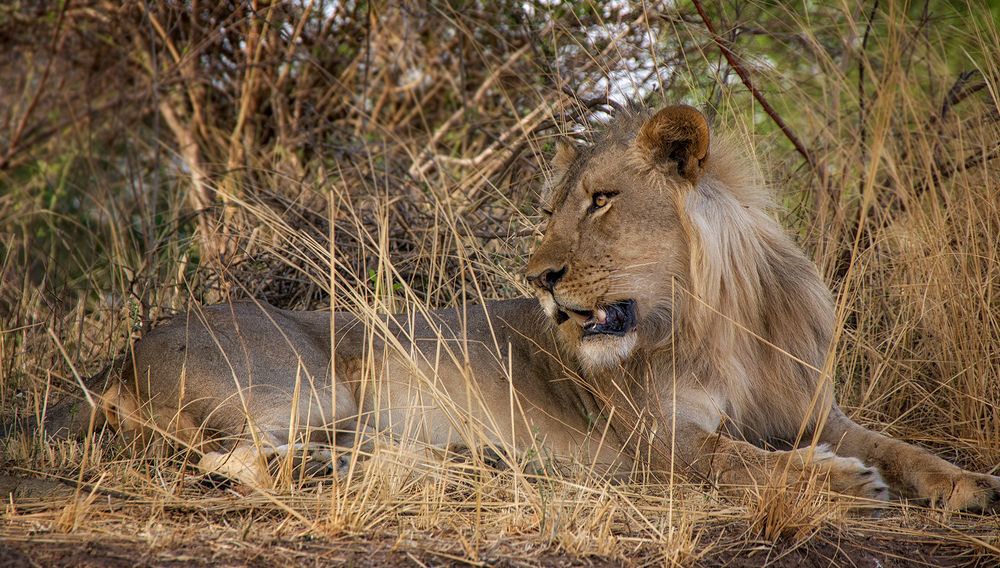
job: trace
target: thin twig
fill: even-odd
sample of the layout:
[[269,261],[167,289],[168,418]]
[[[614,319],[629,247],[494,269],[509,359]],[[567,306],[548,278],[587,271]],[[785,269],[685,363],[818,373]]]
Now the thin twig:
[[974,70],[968,70],[960,73],[944,98],[941,105],[939,113],[931,116],[927,123],[927,130],[935,129],[936,135],[932,150],[933,164],[931,171],[931,176],[915,189],[916,195],[921,195],[931,187],[950,177],[959,171],[968,169],[991,161],[997,157],[1000,148],[973,154],[959,164],[954,162],[947,163],[942,154],[942,141],[945,137],[945,128],[946,118],[952,108],[984,88],[987,83],[981,82],[969,85],[969,81],[979,73]]
[[46,89],[46,85],[54,62],[60,49],[60,40],[62,36],[62,29],[68,3],[63,3],[59,11],[50,47],[50,55],[38,84],[38,87],[17,125],[6,150],[0,158],[0,170],[5,169],[11,162],[18,149],[18,145],[30,118],[36,109],[41,98]]
[[981,81],[970,86],[967,85],[971,79],[979,74],[978,70],[968,70],[959,74],[956,80],[943,100],[937,121],[943,122],[947,116],[952,107],[956,106],[970,96],[976,93],[986,87],[986,81]]
[[579,104],[587,110],[591,110],[598,107],[609,107],[618,110],[622,109],[621,105],[614,101],[607,95],[592,98],[584,97],[578,94],[568,86],[564,85],[561,90],[564,94],[573,99]]
[[[948,178],[960,171],[967,170],[980,165],[985,164],[1000,157],[1000,144],[989,151],[983,151],[972,154],[959,164],[948,166],[943,166],[940,172],[933,176],[933,181],[936,183]],[[921,191],[926,190],[926,184],[921,187]]]
[[865,150],[864,148],[866,140],[866,114],[867,114],[864,84],[865,78],[866,62],[865,55],[875,14],[879,5],[879,0],[875,0],[867,18],[865,30],[861,46],[861,53],[858,59],[858,88],[859,110],[859,137],[862,156],[864,156]]
[[743,83],[763,109],[779,128],[788,140],[792,143],[796,150],[806,161],[817,174],[821,181],[825,183],[825,176],[817,160],[796,135],[753,83],[746,69],[741,63],[739,58],[731,49],[725,39],[720,36],[716,31],[699,0],[692,0],[703,22],[730,65],[737,73]]
[[[866,144],[867,140],[867,105],[865,87],[865,71],[867,66],[866,53],[874,18],[879,6],[879,0],[875,0],[868,15],[858,60],[858,80],[857,84],[858,94],[859,129],[859,145],[860,163],[865,164],[867,160]],[[862,175],[858,181],[858,191],[860,195],[863,191],[865,179]]]

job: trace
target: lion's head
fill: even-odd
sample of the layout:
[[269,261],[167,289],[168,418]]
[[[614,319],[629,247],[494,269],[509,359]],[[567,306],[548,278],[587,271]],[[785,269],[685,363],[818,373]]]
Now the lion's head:
[[769,196],[735,152],[711,138],[707,121],[699,111],[687,106],[669,106],[657,112],[622,110],[590,145],[561,145],[553,161],[553,177],[543,193],[543,208],[549,216],[543,239],[529,261],[527,276],[567,345],[574,347],[582,364],[594,369],[621,363],[637,352],[665,347],[676,330],[713,343],[717,352],[736,352],[740,330],[749,331],[815,365],[822,360],[831,323],[826,289],[812,265],[769,215]]
[[674,300],[671,289],[677,278],[685,278],[689,257],[680,201],[702,176],[709,152],[709,128],[703,115],[689,106],[671,106],[656,113],[622,112],[592,146],[561,145],[554,160],[554,177],[543,195],[543,210],[550,214],[543,240],[530,259],[527,276],[537,288],[542,304],[571,344],[577,345],[581,361],[591,366],[603,366],[624,360],[638,347],[650,347],[670,329]]

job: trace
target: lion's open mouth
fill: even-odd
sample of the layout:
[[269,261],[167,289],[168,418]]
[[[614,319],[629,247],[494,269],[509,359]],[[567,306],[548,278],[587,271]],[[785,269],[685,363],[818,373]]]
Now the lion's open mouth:
[[571,318],[581,322],[584,337],[603,335],[622,336],[635,329],[637,320],[636,313],[636,304],[634,300],[623,301],[599,307],[592,311],[585,311],[569,310],[570,314],[565,313],[566,308],[562,308],[557,315],[557,321],[561,322]]

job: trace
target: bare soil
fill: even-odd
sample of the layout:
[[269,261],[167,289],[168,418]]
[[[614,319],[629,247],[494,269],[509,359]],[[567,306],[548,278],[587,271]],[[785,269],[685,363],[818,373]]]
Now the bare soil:
[[[609,566],[658,564],[663,561],[649,546],[615,557],[576,556],[553,546],[539,545],[537,538],[503,541],[485,548],[466,552],[458,542],[431,538],[418,540],[377,536],[371,538],[306,536],[283,538],[258,537],[251,528],[243,534],[227,534],[209,530],[187,532],[161,537],[126,536],[93,532],[62,533],[47,531],[34,532],[22,524],[0,528],[0,566],[103,567],[147,566],[164,567],[199,566],[443,566],[460,565],[495,566]],[[691,566],[776,567],[812,567],[847,566],[878,568],[925,566],[997,566],[997,556],[968,543],[969,531],[959,540],[951,529],[923,530],[919,537],[896,535],[890,529],[879,535],[867,530],[856,533],[819,532],[804,543],[756,543],[746,540],[745,527],[737,524],[707,528],[700,537],[708,549],[703,556],[684,563]],[[888,529],[899,527],[892,519],[886,519]],[[992,535],[981,534],[987,541]]]

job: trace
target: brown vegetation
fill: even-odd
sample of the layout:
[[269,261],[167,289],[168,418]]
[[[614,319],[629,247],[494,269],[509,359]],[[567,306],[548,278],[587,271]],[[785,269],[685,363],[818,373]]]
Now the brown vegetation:
[[[0,314],[0,419],[45,413],[46,405],[110,360],[162,317],[191,304],[253,296],[283,307],[383,312],[526,294],[521,272],[538,231],[537,194],[558,135],[579,135],[613,109],[612,100],[681,101],[697,106],[754,155],[785,206],[780,217],[815,260],[838,296],[838,347],[831,357],[843,407],[865,425],[928,447],[968,468],[995,474],[1000,458],[1000,148],[1000,37],[996,9],[980,4],[870,2],[808,8],[745,1],[703,6],[667,3],[435,2],[431,3],[86,1],[14,2],[0,7]],[[8,442],[1,459],[4,483],[43,499],[5,498],[0,537],[14,561],[83,561],[66,543],[88,543],[95,556],[117,549],[128,561],[173,564],[217,546],[229,554],[205,561],[387,562],[716,564],[815,561],[996,563],[1000,552],[996,519],[939,515],[912,504],[895,504],[877,520],[847,511],[816,486],[797,493],[763,487],[755,500],[733,502],[702,486],[611,485],[574,471],[543,477],[379,446],[363,472],[345,481],[292,482],[275,494],[212,486],[180,460],[132,453],[109,431],[90,444]]]

